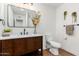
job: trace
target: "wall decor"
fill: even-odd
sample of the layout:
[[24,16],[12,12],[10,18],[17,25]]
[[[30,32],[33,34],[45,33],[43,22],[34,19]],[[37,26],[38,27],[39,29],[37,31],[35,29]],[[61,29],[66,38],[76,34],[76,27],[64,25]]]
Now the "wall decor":
[[77,20],[77,12],[73,12],[72,15],[72,19],[75,23]]
[[67,15],[67,11],[64,11],[64,20],[66,20]]
[[66,34],[69,35],[73,35],[74,29],[74,25],[67,25],[66,28]]

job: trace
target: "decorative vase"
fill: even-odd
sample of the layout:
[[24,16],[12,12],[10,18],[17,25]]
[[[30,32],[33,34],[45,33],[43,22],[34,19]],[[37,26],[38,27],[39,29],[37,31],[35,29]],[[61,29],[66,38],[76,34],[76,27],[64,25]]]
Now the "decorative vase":
[[35,28],[34,30],[34,34],[37,34],[36,27],[40,20],[38,18],[34,18],[32,21]]
[[35,24],[34,34],[37,34],[36,27],[36,26]]
[[4,36],[10,36],[12,32],[13,31],[9,28],[4,28],[4,30],[2,32],[2,36],[6,37]]

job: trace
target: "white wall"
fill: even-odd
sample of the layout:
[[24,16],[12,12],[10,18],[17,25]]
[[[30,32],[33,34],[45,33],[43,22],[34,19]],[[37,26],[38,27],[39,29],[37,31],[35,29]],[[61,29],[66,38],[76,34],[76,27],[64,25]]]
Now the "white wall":
[[[4,4],[1,3],[0,6],[0,19],[4,19]],[[3,28],[4,28],[2,24],[2,21],[0,21],[0,36],[1,36]]]
[[45,5],[41,3],[40,4],[36,4],[34,5],[35,9],[35,10],[39,10],[41,12],[41,16],[40,23],[38,26],[40,26],[38,28],[38,32],[41,33],[51,33],[51,31],[54,36],[55,32],[55,19],[56,13],[55,8],[51,7],[52,6]]
[[[56,12],[55,8],[52,7],[44,4],[35,4],[33,8],[35,8],[35,10],[39,10],[41,13],[41,15],[40,24],[39,24],[37,29],[38,33],[47,34],[52,34],[50,35],[54,38],[52,39],[55,39],[55,31],[56,25],[55,27],[56,21],[55,20],[56,16]],[[45,50],[45,41],[44,39],[43,46]]]
[[[56,14],[55,16],[56,13],[55,8],[52,7],[52,9],[50,6],[42,4],[43,3],[35,3],[37,4],[33,4],[33,6],[29,9],[35,10],[39,10],[41,13],[41,17],[40,22],[37,28],[37,32],[43,34],[49,33],[52,34],[53,38],[55,35],[55,20],[56,16],[55,18]],[[21,28],[12,28],[13,30],[13,35],[17,34],[17,35],[22,31],[24,30]],[[28,28],[28,30],[26,27],[26,30],[31,32],[35,29]],[[5,12],[5,20],[7,20],[6,13],[6,11]],[[6,6],[8,4],[5,4],[5,8],[4,9],[6,10]],[[45,50],[45,43],[43,45]],[[44,40],[44,42],[45,42],[45,41]]]
[[[75,24],[77,24],[78,23],[79,25],[79,4],[73,4],[75,3],[69,4],[71,3],[68,4],[67,2],[65,5],[64,3],[61,7],[57,8],[56,13],[56,41],[58,41],[62,43],[62,48],[76,55],[79,55],[79,45],[78,47],[79,43],[79,26],[73,26],[75,27],[74,31],[74,35],[70,36],[66,35],[65,31],[65,27],[63,27],[64,24],[69,25],[69,24],[73,24],[72,22],[72,18],[71,13],[76,11],[77,13],[77,22]],[[64,21],[64,11],[67,11],[68,13],[66,21]],[[64,39],[67,38],[67,40]]]

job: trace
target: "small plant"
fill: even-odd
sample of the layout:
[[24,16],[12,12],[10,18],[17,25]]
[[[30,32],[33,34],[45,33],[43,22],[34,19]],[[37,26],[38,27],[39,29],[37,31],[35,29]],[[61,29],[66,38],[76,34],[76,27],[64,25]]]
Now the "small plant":
[[64,20],[66,20],[67,12],[68,11],[64,11]]
[[6,32],[10,32],[13,31],[9,28],[6,28],[2,31]]
[[77,20],[77,13],[75,12],[72,13],[72,17],[74,20],[75,23]]

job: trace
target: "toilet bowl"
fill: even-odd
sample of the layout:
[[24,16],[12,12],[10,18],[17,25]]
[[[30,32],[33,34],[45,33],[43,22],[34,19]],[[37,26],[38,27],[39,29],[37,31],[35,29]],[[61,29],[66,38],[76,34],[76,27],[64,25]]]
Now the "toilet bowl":
[[47,41],[48,43],[48,47],[50,52],[55,55],[59,55],[59,48],[61,48],[61,44],[57,42],[49,40]]
[[59,48],[61,48],[61,44],[58,42],[54,41],[52,37],[48,35],[46,35],[46,48],[49,48],[49,50],[52,54],[57,55],[59,55]]
[[61,48],[61,44],[52,40],[47,40],[47,41],[51,47],[56,48]]

